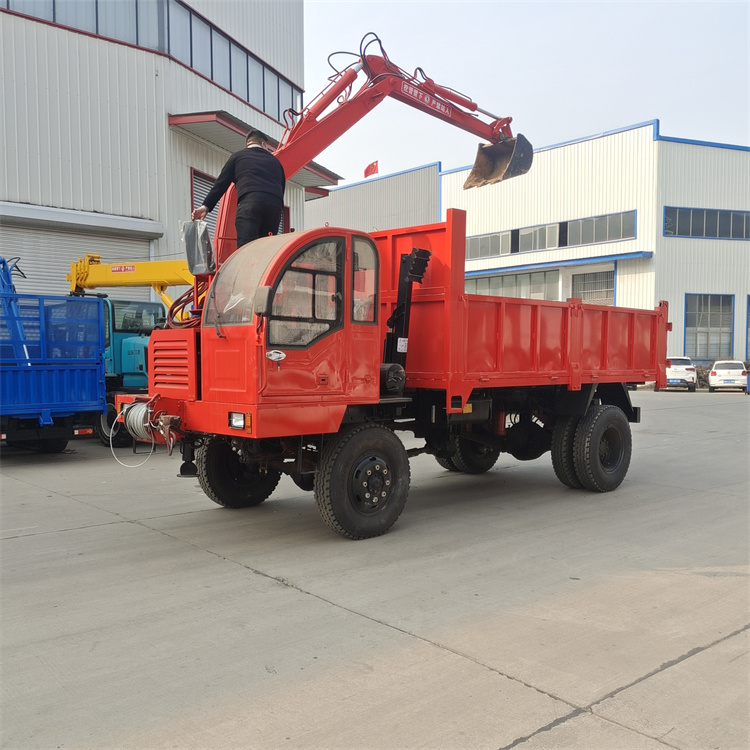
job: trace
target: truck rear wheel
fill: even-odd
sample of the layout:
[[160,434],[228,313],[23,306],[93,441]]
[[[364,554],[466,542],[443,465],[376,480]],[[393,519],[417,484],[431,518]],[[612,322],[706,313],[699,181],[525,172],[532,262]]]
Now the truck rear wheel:
[[569,487],[578,489],[584,487],[576,473],[573,453],[575,434],[581,418],[577,416],[567,416],[557,420],[553,428],[552,437],[551,452],[553,469],[559,481]]
[[320,468],[316,475],[314,492],[317,506],[325,523],[334,531],[349,539],[363,539],[382,535],[395,523],[403,510],[408,496],[410,477],[409,461],[403,444],[391,430],[378,425],[365,424],[338,434],[323,447]]
[[248,465],[243,463],[228,441],[220,438],[211,438],[196,450],[196,464],[199,483],[205,494],[216,503],[225,507],[235,509],[257,506],[267,499],[279,483],[281,473],[273,468],[261,473],[259,465]]
[[573,449],[575,472],[583,487],[591,491],[602,492],[612,491],[620,485],[628,471],[632,450],[632,437],[629,424],[625,415],[618,407],[611,405],[595,405],[590,407],[580,422],[576,431]]
[[452,458],[452,461],[459,471],[464,473],[475,474],[483,473],[491,469],[497,461],[500,453],[499,449],[461,437],[456,440],[456,452]]
[[435,456],[436,462],[443,468],[449,471],[454,472],[458,472],[460,471],[453,461],[452,457],[441,457]]

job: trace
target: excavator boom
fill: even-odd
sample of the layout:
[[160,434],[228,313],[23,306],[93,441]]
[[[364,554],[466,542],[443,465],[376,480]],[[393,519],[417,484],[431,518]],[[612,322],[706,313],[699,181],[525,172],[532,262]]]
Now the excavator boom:
[[[328,86],[300,113],[285,112],[288,125],[275,154],[283,166],[288,180],[385,99],[390,97],[475,135],[488,142],[479,146],[476,162],[464,185],[464,189],[492,184],[526,173],[532,165],[533,147],[523,135],[513,136],[510,126],[512,118],[497,116],[481,108],[467,96],[446,87],[438,85],[418,68],[412,76],[391,62],[377,37],[368,34],[362,41],[359,60],[335,75]],[[234,221],[236,212],[236,192],[233,184],[222,199],[218,211],[214,245],[220,263],[227,259],[236,248]],[[380,55],[366,54],[368,46],[374,42],[380,46]],[[353,88],[362,71],[367,77],[359,89],[352,94]]]

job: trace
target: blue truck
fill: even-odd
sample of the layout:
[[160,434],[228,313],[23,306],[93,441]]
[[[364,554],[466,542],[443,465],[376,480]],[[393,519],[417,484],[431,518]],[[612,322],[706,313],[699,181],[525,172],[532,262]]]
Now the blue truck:
[[[166,311],[163,303],[137,300],[111,299],[103,296],[104,314],[105,374],[107,398],[106,411],[94,425],[95,433],[103,444],[116,446],[131,445],[132,439],[125,429],[118,429],[114,400],[116,393],[146,393],[148,388],[147,357],[149,337],[154,328],[163,325],[166,317]],[[85,299],[93,298],[87,295]]]
[[89,434],[106,413],[105,350],[105,313],[103,300],[94,297],[78,298],[63,296],[18,294],[13,283],[13,273],[20,273],[16,260],[0,258],[0,436],[7,445],[27,448],[46,453],[63,452],[70,438],[78,434]]

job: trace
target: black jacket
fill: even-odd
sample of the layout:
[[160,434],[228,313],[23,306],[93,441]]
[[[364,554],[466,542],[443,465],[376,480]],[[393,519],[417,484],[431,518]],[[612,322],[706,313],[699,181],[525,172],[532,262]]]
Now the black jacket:
[[250,147],[234,153],[229,158],[212,188],[208,193],[203,203],[210,212],[233,181],[236,185],[239,204],[252,193],[266,193],[283,202],[285,186],[285,175],[282,165],[276,157],[261,147]]

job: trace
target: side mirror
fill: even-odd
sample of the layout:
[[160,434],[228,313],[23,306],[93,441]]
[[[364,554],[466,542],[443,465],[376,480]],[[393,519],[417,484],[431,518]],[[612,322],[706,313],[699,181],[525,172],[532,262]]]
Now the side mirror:
[[672,365],[671,360],[666,360],[666,366],[667,368],[671,368]]
[[272,306],[272,288],[269,286],[262,286],[257,288],[254,296],[253,311],[256,315],[262,316],[266,316],[270,315]]

